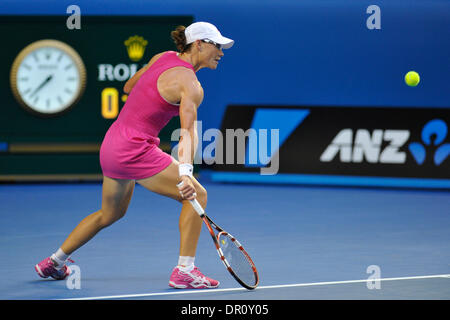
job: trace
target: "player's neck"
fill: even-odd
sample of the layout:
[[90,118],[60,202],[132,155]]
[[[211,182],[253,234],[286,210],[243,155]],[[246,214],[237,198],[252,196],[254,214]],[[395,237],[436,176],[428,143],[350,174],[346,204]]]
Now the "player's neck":
[[180,59],[192,65],[194,69],[195,73],[196,72],[202,68],[204,67],[199,63],[198,62],[197,63],[198,59],[193,53],[179,53],[178,56]]

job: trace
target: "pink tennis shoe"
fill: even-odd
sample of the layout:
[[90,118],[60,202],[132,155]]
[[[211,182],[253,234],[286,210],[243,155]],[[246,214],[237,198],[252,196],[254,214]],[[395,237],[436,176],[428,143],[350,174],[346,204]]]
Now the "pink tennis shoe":
[[171,287],[179,289],[196,289],[217,288],[219,285],[219,281],[210,278],[203,275],[196,266],[192,271],[188,272],[184,272],[180,270],[178,266],[174,268],[170,278],[169,285]]
[[[35,269],[39,276],[43,278],[48,278],[49,276],[57,280],[63,280],[68,276],[71,274],[71,269],[64,264],[60,269],[56,269],[56,265],[54,261],[49,257],[39,263],[35,265]],[[74,261],[70,260],[68,260],[72,262]]]

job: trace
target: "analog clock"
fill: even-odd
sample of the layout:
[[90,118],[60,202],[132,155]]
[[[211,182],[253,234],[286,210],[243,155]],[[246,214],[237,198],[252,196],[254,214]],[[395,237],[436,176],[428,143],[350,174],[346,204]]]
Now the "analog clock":
[[18,55],[13,63],[10,76],[11,87],[14,95],[18,102],[27,110],[39,116],[52,116],[59,115],[67,111],[76,104],[83,94],[86,83],[86,72],[84,64],[81,58],[73,48],[63,42],[56,40],[39,40],[25,47]]

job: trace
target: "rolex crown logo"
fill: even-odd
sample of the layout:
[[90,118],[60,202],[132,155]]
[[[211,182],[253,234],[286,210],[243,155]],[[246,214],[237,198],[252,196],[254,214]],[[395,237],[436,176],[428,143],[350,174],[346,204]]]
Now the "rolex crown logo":
[[143,38],[143,37],[135,35],[128,38],[124,43],[127,48],[127,50],[129,57],[132,61],[137,61],[141,60],[144,54],[148,41]]

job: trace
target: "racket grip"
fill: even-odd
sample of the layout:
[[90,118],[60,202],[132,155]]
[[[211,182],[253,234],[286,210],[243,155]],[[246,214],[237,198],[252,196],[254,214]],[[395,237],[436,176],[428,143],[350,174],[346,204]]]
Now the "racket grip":
[[[201,217],[203,217],[205,213],[205,212],[201,205],[200,204],[197,200],[198,199],[192,199],[194,200],[189,200],[191,204],[195,210],[199,215]],[[183,185],[183,181],[182,181],[176,185],[178,188],[182,186]]]
[[198,199],[193,199],[195,200],[190,200],[191,205],[192,205],[197,213],[198,213],[200,217],[204,216],[205,212],[202,207],[197,200]]

